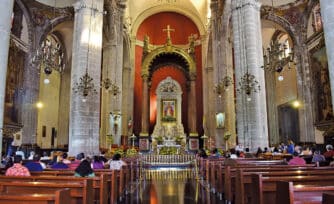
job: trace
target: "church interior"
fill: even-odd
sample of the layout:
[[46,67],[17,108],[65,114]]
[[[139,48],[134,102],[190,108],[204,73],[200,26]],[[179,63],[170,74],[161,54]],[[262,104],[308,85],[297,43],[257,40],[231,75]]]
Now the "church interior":
[[[117,152],[124,152],[124,161],[137,167],[126,171],[125,177],[130,176],[129,188],[134,185],[136,179],[151,178],[158,179],[141,190],[142,195],[148,194],[150,199],[140,198],[143,203],[218,203],[224,200],[230,203],[266,203],[248,195],[244,188],[244,199],[224,191],[224,166],[229,165],[234,168],[251,164],[282,167],[282,161],[293,156],[287,152],[278,157],[272,154],[259,160],[244,161],[210,158],[214,154],[212,150],[231,156],[234,150],[247,150],[254,155],[260,149],[273,149],[292,143],[297,147],[319,149],[322,154],[328,150],[328,145],[334,145],[334,121],[332,100],[334,96],[334,18],[333,14],[334,1],[329,0],[116,0],[3,0],[0,15],[1,51],[0,128],[0,149],[4,158],[21,149],[27,158],[30,152],[41,153],[65,152],[73,158],[80,153],[92,156],[102,152],[111,157]],[[136,203],[139,198],[129,201],[120,194],[114,203]],[[204,190],[199,192],[195,184],[188,184],[188,180],[196,177]],[[210,155],[208,160],[201,157],[201,150]],[[171,168],[171,171],[161,170],[157,164]],[[165,184],[162,178],[168,178],[175,183]],[[305,168],[309,170],[315,168],[311,161]],[[158,166],[142,172],[143,166]],[[192,200],[186,194],[201,195]],[[104,202],[113,203],[111,196]],[[184,168],[186,164],[197,170]],[[130,158],[132,153],[136,159]],[[291,172],[297,169],[291,167]],[[221,185],[217,180],[223,180]],[[99,202],[104,203],[102,197]]]

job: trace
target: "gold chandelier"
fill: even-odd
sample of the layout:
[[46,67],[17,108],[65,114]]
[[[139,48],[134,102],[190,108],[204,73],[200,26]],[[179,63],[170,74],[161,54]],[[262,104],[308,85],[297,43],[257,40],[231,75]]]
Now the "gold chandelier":
[[[275,72],[279,74],[278,79],[281,82],[284,78],[282,74],[283,69],[287,64],[289,69],[292,67],[290,66],[293,61],[293,53],[290,49],[287,41],[282,43],[281,42],[280,43],[278,38],[271,40],[269,47],[265,50],[263,50],[263,54],[264,64],[263,68],[270,71]],[[275,16],[274,11],[274,7],[273,0],[272,1],[272,9],[270,13],[271,16]],[[278,30],[275,23],[274,26],[275,31]]]
[[[42,69],[46,76],[44,80],[44,84],[49,84],[50,82],[51,81],[47,78],[53,71],[54,70],[60,73],[63,73],[65,66],[64,54],[63,49],[56,36],[52,34],[48,34],[44,41],[42,42],[40,47],[36,50],[36,54],[35,52],[31,60],[32,65],[36,66],[39,72]],[[53,10],[53,18],[57,17],[56,16],[55,11],[56,5],[54,5]],[[53,22],[51,22],[51,29],[50,33],[54,32]]]

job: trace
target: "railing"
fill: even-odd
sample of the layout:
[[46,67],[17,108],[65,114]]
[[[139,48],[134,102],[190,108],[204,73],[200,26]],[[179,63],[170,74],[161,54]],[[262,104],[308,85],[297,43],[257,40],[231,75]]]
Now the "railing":
[[187,154],[183,155],[143,155],[140,157],[140,161],[141,161],[143,165],[156,166],[174,166],[191,165],[195,159],[195,155],[190,154]]

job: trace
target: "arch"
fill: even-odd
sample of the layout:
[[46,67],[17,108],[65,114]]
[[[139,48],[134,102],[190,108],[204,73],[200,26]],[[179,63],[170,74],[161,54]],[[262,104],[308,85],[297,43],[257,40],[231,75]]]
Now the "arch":
[[294,28],[288,21],[280,16],[273,14],[268,14],[263,16],[262,15],[262,19],[270,21],[279,25],[284,28],[284,29],[289,35],[292,41],[293,45],[297,45],[298,43],[296,36],[298,36],[295,29]]
[[142,71],[141,73],[142,77],[145,76],[150,77],[151,75],[153,70],[151,69],[152,65],[151,67],[153,61],[160,56],[165,55],[175,54],[175,55],[179,56],[184,59],[187,64],[188,68],[188,76],[187,74],[188,79],[193,78],[191,77],[196,77],[196,64],[194,60],[191,55],[190,55],[185,51],[184,50],[174,46],[170,45],[166,45],[162,47],[160,47],[150,52],[144,59],[142,65]]
[[168,5],[168,7],[166,10],[166,5],[162,6],[162,5],[158,6],[152,7],[139,14],[138,16],[134,22],[133,23],[131,35],[136,36],[138,30],[143,21],[149,17],[149,16],[162,12],[173,12],[181,14],[187,17],[192,20],[198,29],[200,33],[201,36],[206,34],[205,27],[205,26],[199,17],[193,12],[190,9],[182,7],[172,5]]

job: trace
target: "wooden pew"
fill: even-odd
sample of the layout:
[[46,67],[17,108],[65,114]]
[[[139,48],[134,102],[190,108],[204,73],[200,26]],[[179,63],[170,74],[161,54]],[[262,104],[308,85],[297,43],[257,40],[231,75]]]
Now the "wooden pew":
[[38,193],[30,194],[19,194],[15,193],[11,194],[1,193],[0,196],[0,203],[3,204],[27,204],[25,203],[34,204],[63,204],[67,203],[70,199],[70,189],[66,189],[57,190],[53,193],[55,194],[42,194]]
[[22,182],[18,181],[4,182],[0,182],[0,192],[10,194],[27,194],[25,193],[31,194],[36,192],[45,194],[48,193],[52,193],[57,190],[68,188],[70,189],[71,203],[74,204],[80,203],[85,204],[93,204],[93,191],[92,180],[87,179],[80,182],[72,182],[74,181],[57,183],[53,182]]
[[325,192],[327,193],[323,193],[322,202],[322,204],[333,204],[334,202],[334,193],[329,193]]
[[35,176],[35,175],[27,177],[28,176],[0,176],[0,181],[5,182],[17,181],[24,182],[30,181],[33,182],[33,181],[38,182],[53,182],[57,183],[68,182],[72,181],[75,182],[82,182],[82,181],[87,179],[92,180],[93,184],[93,189],[94,201],[97,203],[103,204],[107,204],[108,202],[109,187],[107,184],[108,175],[106,174],[101,174],[101,175],[97,177],[87,178],[82,177],[66,176]]
[[[108,187],[106,191],[109,196],[108,196],[111,201],[111,203],[116,203],[119,199],[121,195],[120,192],[123,192],[119,189],[121,188],[119,184],[120,182],[120,171],[116,170],[105,169],[102,169],[98,170],[94,170],[95,176],[99,176],[103,174],[107,175],[106,178],[107,185]],[[44,170],[46,171],[38,172],[33,172],[30,174],[37,176],[73,176],[75,171],[71,170]],[[105,195],[105,191],[100,192],[104,198]],[[94,183],[94,187],[96,188],[95,181]]]
[[[250,159],[246,159],[243,161],[239,161],[231,163],[232,165],[225,165],[224,170],[224,175],[222,176],[224,179],[224,186],[223,191],[225,199],[228,202],[234,202],[235,200],[235,196],[236,188],[235,184],[236,184],[237,173],[236,173],[238,169],[242,169],[245,171],[279,171],[284,171],[293,169],[298,170],[306,169],[311,168],[316,168],[315,164],[310,165],[294,166],[289,166],[285,164],[284,165],[284,161],[277,160],[273,161],[259,160]],[[238,194],[239,196],[239,192],[238,190]]]
[[251,203],[254,204],[276,203],[276,198],[277,182],[280,181],[284,181],[293,182],[294,184],[303,185],[324,185],[328,186],[333,185],[334,181],[334,177],[333,175],[327,176],[321,175],[323,176],[283,176],[269,177],[265,177],[260,174],[252,174],[252,184]]
[[305,168],[295,168],[291,166],[289,167],[291,168],[286,168],[283,170],[279,169],[277,172],[277,168],[267,169],[238,169],[236,174],[235,185],[236,192],[238,192],[238,195],[235,200],[237,204],[243,204],[248,203],[249,197],[251,197],[252,182],[251,175],[255,173],[262,174],[262,176],[270,177],[275,176],[303,176],[312,175],[316,176],[329,175],[334,175],[334,168],[329,167],[321,168],[315,168],[317,167],[309,168],[311,167]]
[[303,203],[314,204],[321,204],[322,202],[322,194],[325,192],[330,192],[328,191],[334,192],[334,185],[330,186],[308,185],[294,185],[293,182],[279,181],[277,182],[276,199],[276,203],[293,204]]

